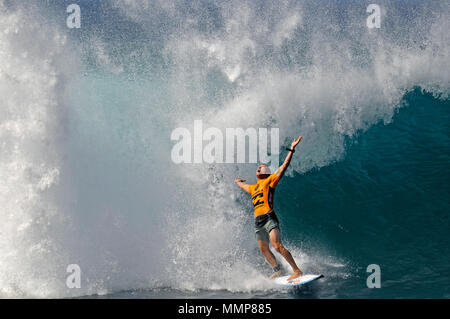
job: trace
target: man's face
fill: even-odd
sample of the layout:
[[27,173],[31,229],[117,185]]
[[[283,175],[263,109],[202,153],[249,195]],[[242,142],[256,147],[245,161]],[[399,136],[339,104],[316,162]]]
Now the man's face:
[[[259,165],[256,171],[256,175],[258,179],[262,179],[266,178],[271,175],[266,173],[265,174],[264,170],[268,169],[268,166],[266,164],[263,164]],[[264,172],[262,175],[261,171],[262,171]]]

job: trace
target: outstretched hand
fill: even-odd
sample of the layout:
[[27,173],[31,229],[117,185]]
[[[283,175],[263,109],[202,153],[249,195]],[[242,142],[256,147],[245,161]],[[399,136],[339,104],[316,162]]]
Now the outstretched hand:
[[236,183],[241,182],[245,182],[246,180],[244,179],[240,179],[237,177],[236,176],[235,181]]
[[295,149],[295,148],[297,145],[301,140],[303,136],[299,136],[296,140],[295,137],[293,141],[291,144],[291,149]]

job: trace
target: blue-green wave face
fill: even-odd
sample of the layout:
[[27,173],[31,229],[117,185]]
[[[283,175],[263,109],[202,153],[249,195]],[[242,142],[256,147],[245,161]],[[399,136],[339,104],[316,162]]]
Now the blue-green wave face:
[[[367,3],[356,1],[146,1],[142,0],[76,1],[81,10],[81,28],[67,28],[67,7],[75,1],[0,1],[0,177],[3,182],[0,188],[0,297],[60,297],[102,294],[131,290],[170,291],[180,295],[202,291],[219,291],[219,296],[314,297],[401,297],[449,297],[449,161],[450,153],[449,100],[449,35],[450,7],[446,1],[379,1],[381,28],[367,28]],[[324,273],[321,286],[298,294],[276,290],[266,278],[270,268],[258,251],[254,237],[252,201],[233,183],[236,176],[255,182],[256,163],[175,164],[172,160],[172,132],[178,127],[193,131],[194,120],[202,120],[203,128],[279,128],[280,162],[294,136],[303,136],[288,170],[276,190],[274,207],[280,220],[283,241],[305,273]],[[66,284],[68,264],[78,264],[82,270],[81,289],[69,289]],[[381,288],[369,289],[366,284],[368,264],[381,266]],[[289,266],[279,259],[288,272]]]

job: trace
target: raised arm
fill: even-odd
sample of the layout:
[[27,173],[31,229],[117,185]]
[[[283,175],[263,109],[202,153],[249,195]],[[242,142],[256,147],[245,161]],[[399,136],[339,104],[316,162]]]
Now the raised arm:
[[299,136],[296,140],[295,138],[291,144],[291,147],[289,152],[284,162],[275,172],[275,173],[279,180],[280,179],[281,179],[289,165],[296,147],[299,142],[301,141],[302,137],[303,136]]
[[249,193],[250,193],[249,189],[249,185],[243,182],[247,181],[243,179],[239,179],[237,176],[235,179],[235,181],[239,187]]

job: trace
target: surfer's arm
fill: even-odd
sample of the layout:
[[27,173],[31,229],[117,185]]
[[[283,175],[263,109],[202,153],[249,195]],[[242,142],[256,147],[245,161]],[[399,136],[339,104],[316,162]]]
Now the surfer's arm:
[[301,141],[302,137],[303,136],[299,136],[296,140],[295,138],[291,144],[291,150],[293,151],[289,151],[289,152],[283,163],[275,172],[275,175],[279,178],[277,179],[281,179],[289,165],[296,147],[299,142]]
[[250,193],[249,189],[249,185],[243,182],[247,181],[243,179],[240,179],[236,177],[235,180],[236,184],[242,189],[247,192]]

